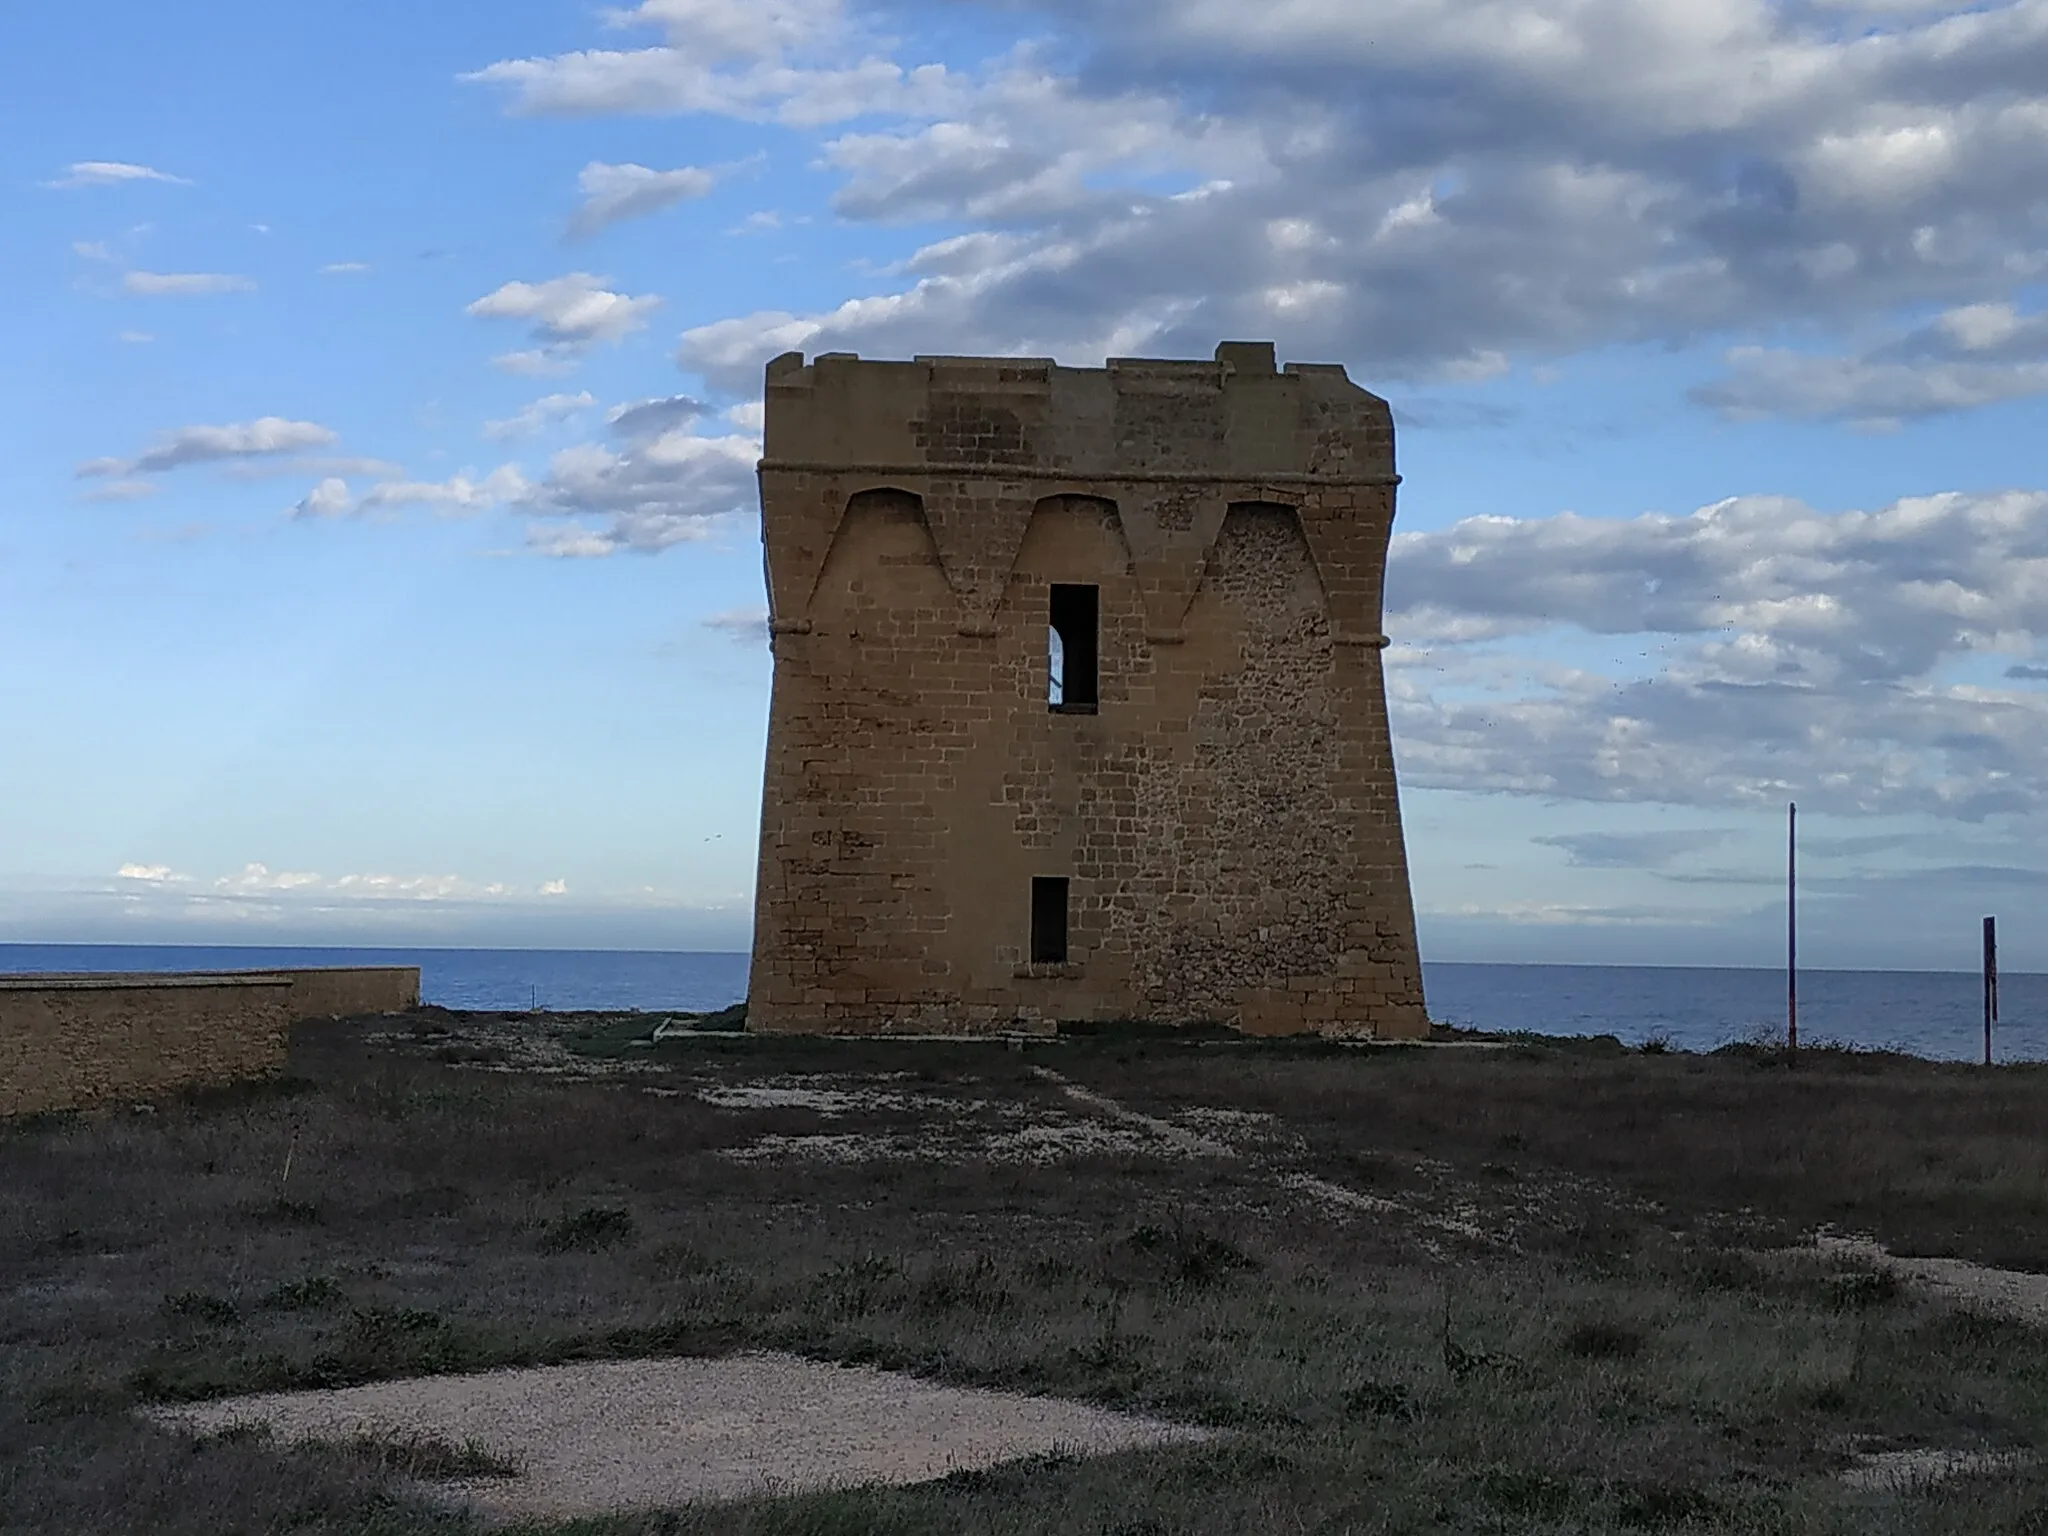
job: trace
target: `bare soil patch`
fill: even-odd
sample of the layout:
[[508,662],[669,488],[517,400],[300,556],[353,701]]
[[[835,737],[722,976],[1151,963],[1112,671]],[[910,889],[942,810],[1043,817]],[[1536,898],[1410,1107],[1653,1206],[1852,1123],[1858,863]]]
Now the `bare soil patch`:
[[784,1355],[748,1354],[725,1358],[604,1362],[400,1380],[345,1389],[231,1398],[156,1410],[156,1422],[204,1434],[260,1423],[279,1441],[426,1440],[475,1448],[518,1469],[516,1475],[448,1479],[443,1486],[491,1516],[558,1518],[866,1485],[914,1483],[1026,1457],[1096,1455],[1211,1438],[1202,1430],[1045,1398],[938,1386],[899,1373],[824,1364]]

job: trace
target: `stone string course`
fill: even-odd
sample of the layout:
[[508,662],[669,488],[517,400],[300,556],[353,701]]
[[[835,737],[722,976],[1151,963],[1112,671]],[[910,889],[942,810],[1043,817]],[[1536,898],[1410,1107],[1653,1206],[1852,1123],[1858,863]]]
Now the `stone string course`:
[[[1427,1030],[1382,676],[1381,592],[1397,482],[1389,408],[1330,366],[1275,367],[1270,346],[1226,343],[1214,363],[1122,360],[1092,371],[1025,359],[926,358],[906,363],[789,355],[769,365],[762,498],[775,656],[749,1025],[770,1032],[1047,1032],[1063,1021],[1225,1022],[1250,1032],[1418,1035]],[[1047,701],[1049,587],[1060,582],[1099,587],[1100,703],[1094,714],[1053,711]],[[1028,963],[1032,877],[1071,880],[1070,955],[1064,966]]]

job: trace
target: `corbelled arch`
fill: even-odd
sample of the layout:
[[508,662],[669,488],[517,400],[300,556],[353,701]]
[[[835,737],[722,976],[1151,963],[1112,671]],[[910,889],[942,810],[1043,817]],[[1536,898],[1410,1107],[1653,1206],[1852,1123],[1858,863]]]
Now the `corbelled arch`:
[[[806,605],[805,620],[812,620],[844,580],[848,589],[862,573],[867,561],[878,558],[896,562],[927,563],[945,586],[941,556],[920,495],[897,486],[877,486],[855,492],[845,500],[831,540],[820,562]],[[904,584],[897,578],[889,575],[875,582],[876,591],[887,592]]]
[[1124,561],[1122,575],[1135,575],[1135,555],[1116,499],[1106,495],[1074,491],[1062,491],[1035,498],[1022,535],[1003,577],[1005,593],[1031,545],[1056,518],[1096,515],[1113,534]]
[[1329,609],[1329,590],[1299,508],[1290,502],[1260,499],[1231,501],[1202,560],[1202,592],[1207,592],[1226,576],[1242,583],[1246,571],[1223,571],[1220,566],[1233,557],[1263,557],[1273,565],[1249,585],[1276,607],[1295,599],[1294,606],[1311,610],[1327,623],[1336,623]]

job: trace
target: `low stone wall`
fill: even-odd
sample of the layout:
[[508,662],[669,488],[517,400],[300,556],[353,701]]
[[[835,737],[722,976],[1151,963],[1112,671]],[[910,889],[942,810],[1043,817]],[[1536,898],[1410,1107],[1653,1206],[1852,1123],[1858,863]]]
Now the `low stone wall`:
[[404,1012],[419,1007],[421,971],[418,967],[289,968],[276,973],[292,978],[292,1007],[294,1021]]
[[318,967],[265,972],[0,975],[0,1116],[83,1108],[106,1103],[137,1102],[177,1088],[216,1085],[276,1075],[284,1068],[288,1029],[295,1022],[406,1011],[419,1006],[420,970],[416,967]]
[[169,1091],[274,1076],[283,1071],[295,983],[290,975],[265,973],[203,976],[0,976],[0,1116],[73,1109],[144,1100]]

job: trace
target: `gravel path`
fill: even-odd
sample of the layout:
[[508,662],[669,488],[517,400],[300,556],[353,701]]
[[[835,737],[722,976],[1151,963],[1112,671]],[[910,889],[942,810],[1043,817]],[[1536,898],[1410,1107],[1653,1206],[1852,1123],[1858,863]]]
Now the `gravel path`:
[[428,1436],[458,1445],[475,1442],[522,1468],[520,1477],[448,1484],[488,1513],[512,1517],[561,1517],[871,1483],[910,1483],[1040,1453],[1097,1454],[1208,1438],[1210,1432],[1052,1399],[942,1387],[880,1370],[825,1365],[785,1355],[757,1354],[727,1358],[609,1362],[397,1381],[347,1389],[254,1396],[155,1410],[159,1422],[202,1433],[245,1422],[265,1422],[280,1441],[345,1439],[358,1432]]
[[1845,1238],[1822,1234],[1814,1239],[1814,1249],[1826,1256],[1865,1264],[1917,1284],[1966,1307],[2036,1325],[2048,1323],[2048,1275],[1999,1269],[1951,1258],[1912,1258],[1895,1256],[1879,1244],[1860,1238]]

